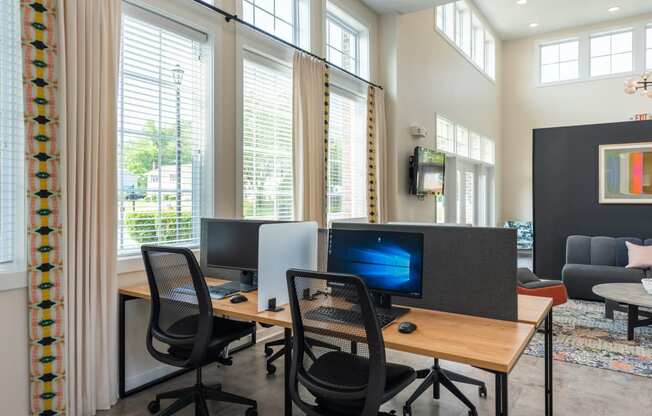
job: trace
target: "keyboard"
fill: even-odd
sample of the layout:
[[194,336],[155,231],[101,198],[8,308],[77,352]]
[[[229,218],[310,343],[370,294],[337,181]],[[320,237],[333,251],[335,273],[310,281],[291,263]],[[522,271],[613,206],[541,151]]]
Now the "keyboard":
[[[357,311],[331,307],[321,306],[306,313],[306,318],[313,320],[356,326],[364,326],[361,312]],[[395,316],[379,313],[377,311],[376,315],[381,328],[385,327],[396,319]]]

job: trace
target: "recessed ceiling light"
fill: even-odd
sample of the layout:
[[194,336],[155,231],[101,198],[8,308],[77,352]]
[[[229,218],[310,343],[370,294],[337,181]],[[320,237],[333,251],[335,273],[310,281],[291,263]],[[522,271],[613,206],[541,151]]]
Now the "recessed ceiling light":
[[517,0],[516,4],[521,5],[523,5],[527,4],[527,0]]
[[539,26],[539,24],[537,23],[530,23],[529,26],[531,28],[535,28]]
[[620,9],[620,7],[618,6],[613,6],[615,7],[611,7],[607,10],[612,13],[615,12],[619,11]]

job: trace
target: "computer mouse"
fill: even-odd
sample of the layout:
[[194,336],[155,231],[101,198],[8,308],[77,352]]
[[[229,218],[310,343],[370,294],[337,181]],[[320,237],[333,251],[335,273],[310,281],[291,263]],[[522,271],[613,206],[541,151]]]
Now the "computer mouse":
[[417,325],[411,322],[403,322],[399,324],[398,328],[399,332],[406,334],[412,333],[413,332],[417,329]]
[[235,304],[244,302],[248,301],[248,298],[246,296],[239,294],[240,295],[236,295],[230,298],[230,302]]

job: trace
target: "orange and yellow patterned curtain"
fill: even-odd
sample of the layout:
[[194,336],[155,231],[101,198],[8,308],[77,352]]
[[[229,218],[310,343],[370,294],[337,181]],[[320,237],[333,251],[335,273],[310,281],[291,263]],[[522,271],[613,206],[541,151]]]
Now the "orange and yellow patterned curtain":
[[56,103],[57,87],[56,66],[57,52],[55,0],[21,1],[25,126],[28,216],[28,282],[31,400],[31,413],[40,416],[65,415],[64,320],[64,295],[62,275],[61,227],[60,154],[59,142],[57,138],[58,118]]

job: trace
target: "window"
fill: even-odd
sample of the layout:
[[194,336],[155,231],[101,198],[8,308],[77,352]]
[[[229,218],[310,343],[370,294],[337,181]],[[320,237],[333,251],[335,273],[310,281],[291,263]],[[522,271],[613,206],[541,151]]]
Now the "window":
[[437,137],[436,142],[437,149],[444,152],[453,153],[455,152],[455,140],[454,123],[443,117],[437,115],[436,133]]
[[243,0],[243,15],[245,21],[288,42],[298,44],[298,26],[296,20],[298,5],[297,0]]
[[495,38],[484,24],[478,15],[465,0],[458,0],[437,6],[435,10],[437,30],[447,37],[467,59],[493,80],[495,79],[496,51]]
[[294,219],[292,117],[292,68],[250,52],[246,52],[243,64],[243,125],[242,150],[243,218],[250,219],[289,220]]
[[23,179],[24,171],[24,144],[22,74],[19,2],[11,0],[0,0],[0,269],[11,270],[15,268],[24,269],[24,265],[19,263],[23,255],[24,237],[23,229],[24,201]]
[[470,141],[471,145],[470,158],[476,160],[481,160],[481,143],[482,139],[481,136],[471,131],[470,136]]
[[571,80],[579,78],[579,40],[571,40],[540,46],[540,83],[546,83]]
[[326,38],[327,60],[331,63],[353,73],[360,74],[360,61],[359,57],[360,45],[359,33],[336,17],[332,13],[328,13],[326,21]]
[[645,41],[646,49],[646,68],[648,69],[652,69],[652,26],[650,26],[646,28],[646,43]]
[[366,98],[362,97],[336,87],[332,87],[330,97],[330,110],[327,178],[328,221],[351,218],[367,218],[367,201],[366,197],[367,179],[367,171],[366,122]]
[[633,71],[633,30],[615,32],[605,34],[595,35],[590,38],[590,73],[592,77],[631,72]]
[[207,90],[202,55],[203,46],[207,39],[205,34],[143,9],[125,4],[123,23],[118,108],[118,255],[135,255],[142,243],[161,243],[196,247],[199,242],[199,223],[202,201],[201,196],[206,104],[204,94]]
[[456,127],[456,145],[455,154],[466,157],[470,157],[469,150],[469,134],[468,129],[458,125]]

